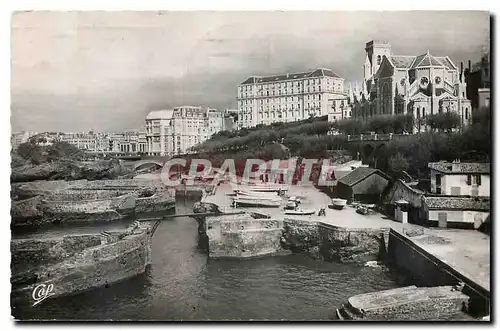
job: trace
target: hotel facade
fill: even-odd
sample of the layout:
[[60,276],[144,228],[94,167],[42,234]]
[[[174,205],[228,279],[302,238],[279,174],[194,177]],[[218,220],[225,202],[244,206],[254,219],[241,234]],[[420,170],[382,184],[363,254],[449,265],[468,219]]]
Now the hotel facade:
[[348,107],[348,95],[344,91],[344,79],[329,69],[320,68],[309,72],[297,73],[291,73],[269,76],[251,76],[239,85],[237,91],[238,113],[237,129],[253,127],[259,124],[266,125],[277,122],[289,122],[301,120],[311,117],[316,117],[328,115],[329,120],[336,120],[352,116]]

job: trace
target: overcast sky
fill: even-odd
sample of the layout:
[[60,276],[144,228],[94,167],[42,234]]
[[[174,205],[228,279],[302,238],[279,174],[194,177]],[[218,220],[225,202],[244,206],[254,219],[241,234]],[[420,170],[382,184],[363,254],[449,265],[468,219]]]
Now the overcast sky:
[[26,130],[45,131],[112,131],[141,127],[148,111],[186,104],[236,109],[236,88],[247,76],[306,71],[319,67],[330,68],[349,81],[362,80],[365,42],[374,39],[390,40],[394,55],[417,55],[428,51],[437,56],[450,56],[457,66],[462,62],[479,60],[484,47],[489,47],[489,14],[484,12],[414,12],[21,12],[12,16],[12,131]]

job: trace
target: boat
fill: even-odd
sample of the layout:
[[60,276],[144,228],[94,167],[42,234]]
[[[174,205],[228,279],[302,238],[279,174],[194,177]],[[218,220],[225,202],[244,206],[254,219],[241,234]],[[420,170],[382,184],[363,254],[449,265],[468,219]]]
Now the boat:
[[247,190],[237,190],[236,188],[235,193],[238,195],[248,196],[265,197],[274,198],[279,196],[274,192],[262,192]]
[[295,210],[297,207],[297,203],[295,201],[291,201],[289,200],[286,204],[284,208],[286,210]]
[[262,184],[244,185],[238,185],[236,189],[233,190],[238,191],[246,191],[265,192],[273,192],[284,193],[288,191],[289,189],[289,185],[281,184],[264,184],[260,183]]
[[334,198],[330,201],[332,202],[332,207],[335,209],[341,210],[342,209],[346,206],[347,202],[347,200],[338,198]]
[[315,214],[315,210],[311,209],[296,209],[292,210],[286,210],[285,213],[287,215],[311,215]]
[[356,210],[357,213],[363,215],[367,215],[369,213],[369,209],[363,206],[358,206]]
[[266,197],[261,198],[250,196],[244,196],[238,195],[233,199],[233,203],[237,206],[242,206],[265,207],[280,207],[281,205],[282,200],[280,199],[272,199],[264,198]]

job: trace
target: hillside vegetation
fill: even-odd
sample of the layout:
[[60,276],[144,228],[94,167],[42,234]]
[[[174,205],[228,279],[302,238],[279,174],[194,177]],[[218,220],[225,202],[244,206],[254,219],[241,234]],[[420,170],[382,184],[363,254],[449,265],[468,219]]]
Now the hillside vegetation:
[[[426,165],[430,162],[444,160],[478,161],[489,162],[491,149],[491,131],[490,108],[474,110],[470,126],[459,130],[456,115],[446,113],[433,115],[415,124],[411,117],[407,115],[388,116],[384,115],[363,119],[354,118],[331,123],[324,117],[289,123],[275,123],[271,125],[261,125],[232,132],[226,131],[219,132],[203,143],[192,148],[197,153],[196,157],[209,158],[214,166],[220,166],[226,157],[243,161],[249,158],[260,158],[266,160],[278,158],[282,159],[292,156],[307,158],[324,158],[328,156],[328,150],[348,150],[355,159],[360,150],[373,148],[371,142],[347,142],[347,135],[363,133],[368,131],[378,133],[399,133],[408,132],[415,125],[427,125],[429,132],[405,136],[405,139],[395,139],[374,151],[363,161],[395,176],[408,172],[416,178],[426,178],[428,170]],[[328,132],[340,133],[335,135]]]

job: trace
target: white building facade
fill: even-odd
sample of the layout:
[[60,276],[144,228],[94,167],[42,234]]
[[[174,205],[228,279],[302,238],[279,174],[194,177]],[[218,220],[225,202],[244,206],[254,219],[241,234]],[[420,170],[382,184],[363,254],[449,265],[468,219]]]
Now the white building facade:
[[37,134],[36,132],[28,131],[24,131],[20,132],[14,133],[11,136],[11,149],[16,150],[20,144],[27,142],[29,138]]
[[429,163],[429,167],[431,175],[431,193],[435,194],[457,196],[473,196],[490,197],[490,163],[467,163],[455,162],[451,163],[447,162],[435,162]]
[[329,69],[318,69],[308,72],[286,74],[262,77],[258,76],[251,76],[238,86],[237,94],[238,106],[238,118],[237,125],[238,129],[246,127],[253,127],[259,124],[266,125],[277,122],[291,122],[306,119],[312,117],[328,116],[330,120],[336,120],[351,116],[347,107],[348,96],[344,91],[344,79]]
[[429,167],[431,175],[431,194],[425,197],[422,204],[428,224],[440,227],[447,227],[470,228],[478,229],[487,218],[490,212],[490,163],[462,163],[457,161],[455,162],[439,162],[429,163]]
[[157,110],[149,113],[146,118],[145,124],[146,132],[146,146],[148,155],[171,155],[173,151],[172,122],[173,110]]
[[189,152],[192,147],[208,139],[215,133],[225,130],[224,113],[212,108],[203,109],[199,106],[182,106],[169,110],[152,111],[146,118],[146,146],[148,155],[170,155],[181,154]]
[[104,152],[109,151],[110,140],[108,134],[90,131],[90,132],[69,133],[65,133],[60,136],[61,141],[66,142],[73,145],[82,150],[90,152]]

